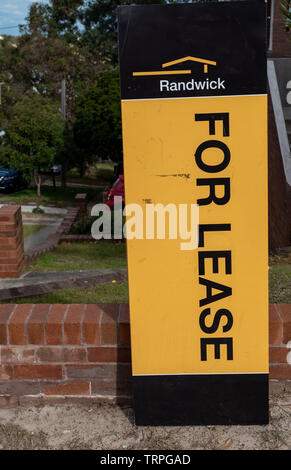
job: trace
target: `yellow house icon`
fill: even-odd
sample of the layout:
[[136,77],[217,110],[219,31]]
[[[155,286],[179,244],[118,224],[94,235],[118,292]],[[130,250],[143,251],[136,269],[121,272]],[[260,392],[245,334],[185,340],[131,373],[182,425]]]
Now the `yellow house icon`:
[[[186,56],[186,57],[178,59],[165,63],[162,64],[162,68],[165,68],[185,62],[189,61],[201,63],[203,64],[203,69],[204,73],[208,73],[208,66],[211,65],[216,66],[216,62],[211,60],[193,57],[191,56]],[[188,70],[172,70],[141,72],[133,72],[133,76],[141,76],[154,75],[187,74],[191,74],[192,70],[186,69]]]

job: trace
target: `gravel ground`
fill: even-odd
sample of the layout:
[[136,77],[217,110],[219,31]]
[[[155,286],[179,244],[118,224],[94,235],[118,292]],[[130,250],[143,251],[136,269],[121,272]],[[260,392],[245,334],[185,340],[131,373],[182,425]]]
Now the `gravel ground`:
[[121,408],[117,406],[100,404],[96,405],[47,405],[40,407],[21,407],[13,409],[0,409],[0,449],[35,450],[90,450],[190,450],[291,450],[291,428],[290,424],[291,408],[291,393],[286,392],[270,396],[270,424],[262,426],[206,426],[170,427],[136,427],[133,423],[133,412],[131,408]]

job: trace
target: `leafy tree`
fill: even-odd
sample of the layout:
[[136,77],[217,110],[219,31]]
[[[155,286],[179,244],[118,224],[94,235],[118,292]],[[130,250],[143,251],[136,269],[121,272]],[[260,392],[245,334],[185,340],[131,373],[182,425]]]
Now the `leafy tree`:
[[281,9],[286,18],[286,26],[289,31],[291,27],[291,4],[290,0],[284,0],[281,4]]
[[40,168],[49,168],[54,161],[56,153],[63,143],[63,128],[64,124],[58,109],[49,99],[42,97],[36,93],[23,96],[22,100],[18,102],[13,106],[11,118],[5,129],[5,134],[1,148],[0,158],[1,164],[11,168],[15,168],[23,172],[24,176],[34,174],[37,187],[37,195],[40,196],[41,179]]
[[80,16],[80,7],[83,7],[84,0],[49,0],[49,2],[45,4],[37,2],[30,5],[29,13],[26,19],[26,25],[22,25],[21,31],[27,33],[35,33],[37,32],[48,37],[52,37],[61,36],[69,42],[74,42],[80,35],[78,23]]
[[66,105],[67,113],[66,117],[69,121],[73,120],[76,99],[80,97],[85,90],[96,82],[96,74],[100,72],[101,68],[95,59],[89,54],[82,51],[73,44],[69,44],[59,37],[46,37],[38,33],[31,35],[25,35],[21,37],[18,52],[18,60],[17,67],[13,71],[13,77],[14,83],[20,84],[27,90],[34,89],[43,96],[50,97],[56,102],[60,103],[60,91],[62,79],[66,79]]
[[160,4],[167,3],[166,0],[91,0],[87,0],[83,9],[82,10],[81,19],[85,29],[85,30],[81,38],[81,43],[91,51],[96,50],[100,53],[102,60],[115,66],[118,61],[117,32],[117,7],[121,5],[140,4]]
[[122,157],[121,117],[119,78],[119,74],[117,70],[111,70],[105,72],[102,77],[98,80],[97,85],[89,90],[79,102],[76,111],[76,119],[74,125],[74,129],[75,141],[78,147],[83,150],[84,154],[88,157],[97,156],[105,159],[110,158],[114,161],[119,161]]
[[[84,0],[84,6],[80,10],[80,19],[85,28],[80,38],[81,44],[87,48],[91,52],[100,54],[100,58],[106,63],[116,66],[118,61],[117,32],[117,7],[121,5],[156,4],[179,3],[189,3],[191,0]],[[193,2],[218,1],[216,0],[193,0]]]
[[[0,130],[9,122],[14,105],[26,95],[30,96],[33,90],[42,97],[52,100],[61,115],[61,83],[64,78],[66,82],[66,113],[65,118],[68,123],[64,137],[66,142],[72,138],[72,131],[70,131],[74,117],[76,102],[86,90],[96,84],[96,77],[102,69],[100,61],[81,46],[78,40],[80,33],[78,25],[79,7],[83,4],[83,0],[50,0],[48,4],[36,3],[31,4],[26,20],[26,24],[21,27],[22,34],[18,37],[16,47],[6,44],[5,51],[0,50],[0,80],[6,83],[2,90],[3,106],[0,110]],[[70,145],[68,144],[58,154],[59,163],[63,163],[63,169],[66,170],[73,161]],[[65,170],[62,175],[62,183],[65,184]],[[65,154],[65,149],[67,149],[69,153]]]
[[13,76],[11,71],[17,68],[18,60],[17,52],[18,42],[18,38],[11,36],[3,36],[3,38],[0,42],[0,82],[5,84],[1,86],[1,95],[0,118],[0,130],[4,124],[9,117],[11,107],[17,100],[21,95],[23,91],[23,87],[22,85],[16,88],[11,88],[11,84],[13,83]]
[[3,89],[3,96],[7,115],[11,106],[17,102],[22,96],[34,90],[44,97],[49,97],[59,104],[61,99],[60,91],[62,79],[66,79],[66,108],[67,112],[66,119],[70,121],[74,119],[75,102],[87,89],[96,83],[96,77],[103,68],[98,58],[82,48],[79,40],[80,34],[78,20],[80,7],[84,0],[49,0],[48,4],[34,2],[30,5],[25,25],[21,27],[21,35],[17,38],[0,40],[0,81],[4,81],[6,85]]

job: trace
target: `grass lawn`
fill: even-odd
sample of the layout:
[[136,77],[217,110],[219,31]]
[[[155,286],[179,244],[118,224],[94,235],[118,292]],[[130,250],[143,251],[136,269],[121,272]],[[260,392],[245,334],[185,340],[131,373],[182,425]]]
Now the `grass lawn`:
[[[85,175],[81,179],[79,172],[77,168],[70,169],[67,173],[67,181],[73,183],[83,184],[88,185],[95,185],[103,188],[111,185],[112,178],[114,173],[114,163],[97,163],[92,165],[86,169]],[[60,176],[56,176],[56,181],[60,181]]]
[[12,193],[1,195],[0,202],[2,204],[6,202],[13,202],[17,204],[26,204],[30,202],[35,202],[40,205],[53,204],[58,207],[62,207],[74,204],[74,199],[77,193],[87,193],[89,200],[97,197],[99,192],[97,188],[67,187],[57,187],[55,192],[54,187],[43,185],[41,187],[41,195],[38,199],[36,192],[36,188],[30,188],[19,191]]
[[270,257],[269,264],[269,301],[272,303],[277,303],[284,302],[288,303],[291,302],[291,253],[280,253],[282,254]]
[[[64,243],[60,244],[55,251],[44,255],[34,262],[31,266],[27,267],[27,271],[45,271],[68,270],[99,269],[126,268],[127,264],[126,255],[126,247],[125,243],[119,242],[113,242],[101,241],[97,243]],[[128,302],[128,282],[117,283],[101,284],[92,287],[69,289],[26,299],[19,299],[17,303],[76,303],[81,302],[89,303],[96,302],[121,303]],[[283,253],[269,258],[269,301],[272,303],[287,302],[291,302],[291,253]]]
[[101,240],[100,242],[94,243],[69,243],[65,242],[58,245],[56,249],[52,252],[46,253],[39,258],[32,264],[25,269],[28,271],[62,271],[79,270],[100,269],[127,268],[126,251],[126,246],[124,242],[116,242]]
[[[78,288],[61,290],[39,296],[27,298],[17,299],[17,303],[35,303],[33,304],[42,303],[49,303],[47,304],[62,303],[68,304],[75,303],[128,303],[128,283],[126,282],[104,284],[99,284],[86,288]],[[15,299],[9,303],[16,303]]]
[[36,232],[45,227],[45,225],[38,225],[34,224],[28,225],[30,224],[26,224],[24,225],[23,226],[23,230],[24,238]]

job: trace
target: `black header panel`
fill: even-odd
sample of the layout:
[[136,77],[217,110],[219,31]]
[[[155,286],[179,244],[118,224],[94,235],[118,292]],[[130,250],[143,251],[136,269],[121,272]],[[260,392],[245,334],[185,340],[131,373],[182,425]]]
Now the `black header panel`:
[[181,97],[266,94],[266,5],[264,0],[246,1],[192,4],[121,6],[118,10],[120,67],[121,73],[121,99],[171,98]]

